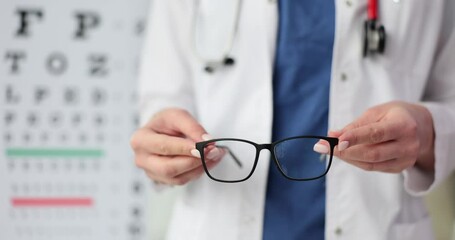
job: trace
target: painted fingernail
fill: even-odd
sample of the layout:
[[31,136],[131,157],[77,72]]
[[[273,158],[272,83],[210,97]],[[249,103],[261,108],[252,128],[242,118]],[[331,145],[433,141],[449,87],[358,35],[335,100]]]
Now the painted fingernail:
[[212,160],[216,160],[220,159],[221,151],[217,148],[215,148],[211,150],[207,155],[207,159]]
[[338,150],[341,151],[342,151],[348,148],[349,146],[349,141],[343,141],[339,143],[338,146]]
[[205,142],[206,141],[213,139],[213,137],[212,136],[208,134],[204,134],[203,136],[202,134],[202,138]]
[[314,145],[313,150],[316,152],[323,154],[328,154],[329,152],[329,148],[326,146],[322,144],[318,143]]
[[191,155],[197,158],[201,158],[200,152],[196,149],[192,149],[191,151]]

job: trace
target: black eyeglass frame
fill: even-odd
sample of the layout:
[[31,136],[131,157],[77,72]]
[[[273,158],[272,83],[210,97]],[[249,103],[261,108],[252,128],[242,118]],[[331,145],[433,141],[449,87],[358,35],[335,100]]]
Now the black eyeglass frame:
[[[328,172],[332,163],[334,148],[339,142],[338,138],[329,137],[321,136],[296,136],[292,137],[283,139],[267,144],[258,144],[249,140],[233,138],[224,138],[212,139],[207,141],[197,142],[196,147],[200,154],[203,167],[208,177],[213,180],[218,182],[229,183],[235,183],[242,182],[247,180],[251,177],[254,172],[256,168],[261,150],[266,149],[270,151],[276,165],[280,173],[286,178],[290,180],[297,181],[309,181],[318,179],[324,177]],[[285,174],[275,154],[275,147],[282,142],[300,138],[314,139],[316,138],[327,141],[330,145],[329,160],[326,171],[319,176],[311,178],[305,178],[303,179],[290,177]],[[255,161],[252,169],[248,176],[243,179],[237,180],[221,180],[216,178],[211,175],[205,161],[204,150],[205,147],[210,144],[219,141],[236,141],[248,143],[252,145],[256,148],[256,152]]]

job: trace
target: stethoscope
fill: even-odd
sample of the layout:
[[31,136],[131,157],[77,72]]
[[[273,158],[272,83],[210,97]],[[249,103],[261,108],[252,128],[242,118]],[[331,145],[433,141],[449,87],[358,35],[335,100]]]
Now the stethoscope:
[[224,43],[224,48],[220,55],[214,58],[210,58],[203,56],[199,50],[197,45],[197,41],[196,37],[197,33],[198,18],[200,9],[200,0],[196,0],[195,9],[192,21],[192,28],[193,50],[194,54],[200,61],[204,63],[204,71],[208,73],[213,73],[217,69],[223,67],[227,67],[235,65],[235,59],[230,55],[235,39],[237,35],[238,26],[242,5],[242,0],[236,0],[236,3],[234,17],[234,23],[232,27],[231,32],[225,44]]
[[368,17],[364,24],[364,35],[363,52],[363,56],[366,57],[369,55],[380,54],[384,53],[386,42],[386,33],[384,25],[378,25],[378,0],[368,0],[367,13],[368,11]]
[[[203,56],[198,49],[196,38],[198,19],[200,8],[199,4],[200,0],[196,1],[195,9],[192,21],[192,27],[193,51],[195,55],[200,61],[204,63],[204,72],[211,73],[222,67],[227,67],[235,65],[235,59],[230,54],[237,34],[238,26],[242,4],[242,0],[236,0],[236,8],[233,27],[222,52],[217,58],[208,58]],[[378,24],[378,0],[368,0],[367,11],[367,19],[364,24],[363,56],[367,57],[368,55],[383,54],[385,50],[386,42],[386,35],[385,26]]]

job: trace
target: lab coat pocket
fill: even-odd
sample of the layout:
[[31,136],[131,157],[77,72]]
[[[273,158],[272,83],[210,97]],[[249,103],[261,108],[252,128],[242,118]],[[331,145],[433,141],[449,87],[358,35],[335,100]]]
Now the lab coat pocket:
[[392,227],[391,236],[387,239],[402,240],[431,240],[435,239],[432,227],[431,226],[431,220],[429,216],[426,216],[418,221],[410,223],[397,223]]

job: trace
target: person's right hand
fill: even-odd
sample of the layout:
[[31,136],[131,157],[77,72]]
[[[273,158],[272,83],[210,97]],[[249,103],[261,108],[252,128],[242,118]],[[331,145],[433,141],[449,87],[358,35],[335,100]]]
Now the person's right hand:
[[[135,161],[136,165],[144,170],[149,178],[157,182],[172,185],[183,185],[200,177],[204,172],[199,152],[195,148],[195,143],[201,141],[210,139],[210,137],[199,123],[186,111],[182,109],[173,108],[169,108],[158,113],[143,127],[137,130],[133,135],[131,139],[131,146],[135,154]],[[219,161],[223,154],[219,151],[215,150],[206,154],[206,164],[208,168],[213,168]]]

